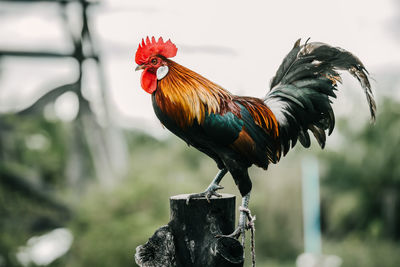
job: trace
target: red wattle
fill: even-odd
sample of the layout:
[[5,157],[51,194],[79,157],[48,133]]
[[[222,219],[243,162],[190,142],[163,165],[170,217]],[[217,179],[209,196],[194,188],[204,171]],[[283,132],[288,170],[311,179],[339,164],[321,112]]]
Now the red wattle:
[[141,85],[144,90],[148,93],[151,94],[156,90],[157,86],[157,77],[155,73],[146,69],[142,72],[141,79]]

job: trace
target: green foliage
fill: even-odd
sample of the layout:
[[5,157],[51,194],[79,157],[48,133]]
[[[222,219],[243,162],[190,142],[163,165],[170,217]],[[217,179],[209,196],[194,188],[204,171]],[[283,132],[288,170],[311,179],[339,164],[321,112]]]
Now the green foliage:
[[353,131],[351,120],[345,121],[339,129],[345,136],[342,145],[333,152],[320,154],[326,163],[327,168],[323,181],[323,202],[327,234],[330,236],[341,237],[350,233],[357,233],[363,236],[374,238],[386,237],[395,240],[400,240],[400,230],[397,226],[400,222],[400,164],[400,130],[400,111],[399,104],[388,99],[381,103],[376,125],[366,125],[361,129]]
[[257,256],[259,260],[276,259],[293,262],[297,255],[301,253],[302,249],[302,225],[301,202],[301,180],[298,174],[301,170],[299,165],[300,159],[297,153],[293,153],[288,155],[286,159],[279,163],[279,166],[271,166],[267,172],[261,169],[253,168],[250,174],[252,178],[253,182],[252,198],[250,204],[252,212],[257,216],[256,225],[257,236],[256,241]]
[[48,194],[49,190],[60,190],[64,188],[65,184],[64,170],[65,166],[66,148],[65,136],[62,124],[55,122],[49,122],[40,116],[26,117],[19,117],[12,115],[2,115],[0,119],[0,220],[0,255],[6,266],[19,266],[15,258],[15,254],[19,246],[23,245],[31,236],[41,234],[47,230],[62,226],[69,214],[68,210],[53,194]]
[[353,237],[348,237],[340,241],[324,240],[324,253],[334,255],[339,255],[343,261],[342,267],[355,267],[353,266],[372,267],[380,266],[389,267],[396,267],[399,265],[400,257],[400,246],[396,243],[390,241],[379,239],[360,239]]
[[64,174],[67,151],[67,136],[65,132],[66,125],[59,122],[51,122],[40,116],[18,116],[9,114],[1,116],[0,121],[1,128],[0,131],[1,165],[11,169],[15,173],[22,175],[29,179],[33,182],[39,184],[44,184],[47,186],[56,186],[65,181],[65,177],[59,174]]

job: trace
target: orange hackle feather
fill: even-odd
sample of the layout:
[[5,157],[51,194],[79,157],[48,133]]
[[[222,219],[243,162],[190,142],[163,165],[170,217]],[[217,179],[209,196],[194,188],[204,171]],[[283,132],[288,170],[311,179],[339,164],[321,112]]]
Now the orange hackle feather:
[[193,125],[195,120],[202,125],[207,113],[222,113],[225,101],[232,101],[232,95],[223,88],[191,70],[180,65],[169,59],[168,61],[169,72],[167,76],[158,82],[158,89],[156,92],[156,100],[159,107],[164,112],[178,124],[182,128]]

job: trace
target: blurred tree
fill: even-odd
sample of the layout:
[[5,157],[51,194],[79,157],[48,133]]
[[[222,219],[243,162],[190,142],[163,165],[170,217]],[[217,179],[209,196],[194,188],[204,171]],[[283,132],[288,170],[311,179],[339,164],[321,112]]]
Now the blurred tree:
[[65,180],[63,175],[65,167],[64,163],[66,154],[65,133],[62,126],[58,123],[51,123],[39,116],[23,119],[14,115],[2,115],[0,119],[1,126],[0,131],[0,210],[0,253],[6,266],[20,266],[16,261],[15,254],[17,248],[25,243],[27,239],[33,235],[62,226],[71,214],[68,207],[60,201],[54,192],[60,192],[65,186]]
[[339,130],[346,137],[336,151],[330,151],[330,153],[322,153],[321,156],[326,163],[327,168],[323,178],[323,191],[322,198],[325,218],[326,232],[329,236],[341,236],[353,232],[370,237],[379,238],[383,237],[395,240],[400,240],[400,192],[400,103],[385,98],[381,103],[376,125],[366,125],[362,129],[354,131],[354,127],[351,120],[342,120],[339,124]]

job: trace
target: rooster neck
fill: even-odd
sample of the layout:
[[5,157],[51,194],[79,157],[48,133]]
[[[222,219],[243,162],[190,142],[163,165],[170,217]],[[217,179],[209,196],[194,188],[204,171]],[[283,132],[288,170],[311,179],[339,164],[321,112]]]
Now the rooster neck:
[[157,89],[154,94],[154,104],[166,115],[182,128],[190,126],[194,123],[202,124],[205,118],[208,114],[225,113],[231,105],[235,105],[233,102],[233,96],[227,91],[218,85],[212,82],[200,75],[178,64],[171,60],[168,60],[169,73],[161,80],[158,83]]

